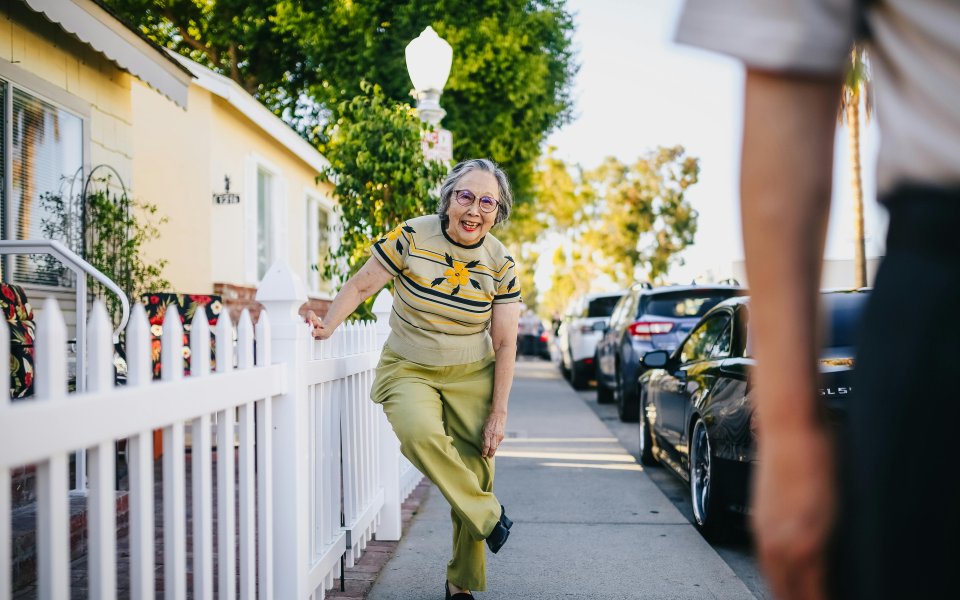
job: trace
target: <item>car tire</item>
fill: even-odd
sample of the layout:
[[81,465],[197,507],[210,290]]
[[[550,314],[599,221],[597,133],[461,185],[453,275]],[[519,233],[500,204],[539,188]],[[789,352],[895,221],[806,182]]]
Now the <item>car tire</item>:
[[586,374],[586,369],[584,365],[578,365],[575,361],[570,370],[570,382],[573,388],[579,390],[587,389],[589,380]]
[[690,437],[690,492],[695,526],[708,541],[716,541],[723,538],[727,530],[728,517],[718,500],[719,496],[715,478],[715,462],[706,425],[702,419],[697,418]]
[[611,404],[614,400],[614,395],[612,390],[603,383],[599,375],[597,377],[597,400],[598,404]]
[[640,448],[639,455],[641,464],[645,466],[658,466],[659,464],[654,454],[653,449],[652,436],[646,414],[646,393],[641,390],[639,394],[639,399],[638,404],[639,410]]
[[616,394],[618,415],[621,422],[638,422],[639,408],[636,393],[628,393],[629,384],[622,380],[622,370],[617,369],[617,375],[618,393]]
[[559,366],[562,377],[569,382],[571,374],[570,370],[566,366],[561,355]]
[[595,379],[597,383],[597,400],[598,404],[608,404],[614,402],[614,395],[612,390],[604,384],[603,378],[600,369],[600,364],[599,355],[597,355],[594,360],[595,368]]

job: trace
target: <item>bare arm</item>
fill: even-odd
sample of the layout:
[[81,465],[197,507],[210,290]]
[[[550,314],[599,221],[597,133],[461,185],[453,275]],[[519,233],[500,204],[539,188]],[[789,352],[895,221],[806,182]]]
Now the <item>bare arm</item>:
[[513,380],[516,356],[517,331],[521,304],[517,302],[505,304],[494,304],[492,310],[491,333],[495,355],[494,385],[490,415],[484,428],[482,456],[493,457],[504,436],[509,396]]
[[833,517],[833,452],[820,418],[821,410],[817,394],[818,312],[820,279],[830,200],[835,120],[840,87],[840,77],[812,78],[747,70],[741,184],[744,245],[751,292],[751,328],[754,333],[758,365],[756,373],[759,466],[755,476],[753,517],[762,565],[777,598],[819,598],[823,596],[823,556]]
[[323,320],[319,319],[311,310],[306,313],[306,320],[313,325],[313,337],[317,339],[325,339],[329,338],[346,317],[353,313],[360,304],[375,293],[382,289],[393,277],[376,259],[371,257],[355,275],[348,280],[337,294]]

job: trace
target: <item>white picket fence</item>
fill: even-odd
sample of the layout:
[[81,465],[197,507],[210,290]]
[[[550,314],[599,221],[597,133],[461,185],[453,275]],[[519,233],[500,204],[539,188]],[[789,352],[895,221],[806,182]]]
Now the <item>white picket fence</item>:
[[[142,307],[136,307],[127,330],[128,385],[113,385],[111,330],[103,305],[93,307],[88,327],[86,392],[66,393],[66,333],[56,302],[46,302],[36,329],[35,399],[13,403],[0,399],[0,600],[11,598],[11,565],[10,474],[13,468],[35,463],[37,478],[37,547],[39,598],[57,600],[70,598],[68,456],[79,449],[88,450],[88,597],[109,600],[117,597],[114,441],[129,438],[130,598],[153,600],[156,544],[163,543],[163,598],[181,600],[187,598],[185,428],[191,432],[193,598],[212,600],[216,580],[219,598],[320,599],[339,574],[342,557],[351,566],[371,538],[397,540],[401,532],[400,505],[422,476],[400,455],[398,443],[380,407],[368,401],[375,367],[386,336],[391,297],[383,291],[375,304],[378,322],[344,324],[329,341],[314,342],[297,311],[306,298],[301,282],[285,264],[272,267],[256,296],[265,307],[255,329],[246,310],[236,328],[224,312],[215,329],[216,371],[211,374],[209,327],[201,310],[191,323],[190,377],[182,375],[182,327],[175,309],[169,309],[162,327],[162,381],[151,380],[150,329]],[[152,430],[163,429],[162,506],[154,506]],[[0,365],[7,365],[9,346],[7,328],[0,326]],[[154,530],[154,510],[163,510],[162,534]],[[0,389],[7,387],[6,370],[0,368]],[[212,450],[236,447],[236,453]],[[214,495],[213,462],[217,477]]]

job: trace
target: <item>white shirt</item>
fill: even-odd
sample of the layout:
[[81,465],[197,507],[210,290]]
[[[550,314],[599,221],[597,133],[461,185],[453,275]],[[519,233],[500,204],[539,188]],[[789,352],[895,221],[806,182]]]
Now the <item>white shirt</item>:
[[[877,119],[881,135],[878,174],[881,193],[902,182],[960,186],[960,0],[880,0],[865,14],[872,36],[868,44]],[[677,33],[677,41],[728,54],[741,60],[749,67],[778,71],[817,73],[841,73],[846,69],[863,2],[852,0],[687,0]]]

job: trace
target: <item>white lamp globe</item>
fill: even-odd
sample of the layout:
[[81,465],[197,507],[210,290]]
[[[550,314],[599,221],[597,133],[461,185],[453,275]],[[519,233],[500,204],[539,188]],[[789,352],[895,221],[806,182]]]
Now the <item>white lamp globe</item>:
[[405,54],[408,71],[416,92],[421,93],[431,89],[441,93],[448,79],[452,62],[452,47],[438,35],[432,27],[428,25],[420,35],[406,46]]

